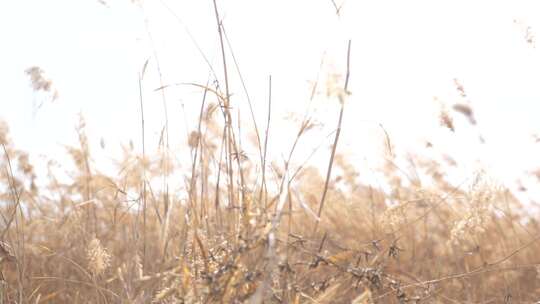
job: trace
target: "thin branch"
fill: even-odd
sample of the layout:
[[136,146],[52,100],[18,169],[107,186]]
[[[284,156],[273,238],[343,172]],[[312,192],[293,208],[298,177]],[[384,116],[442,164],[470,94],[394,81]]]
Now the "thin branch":
[[146,249],[147,241],[146,243],[147,212],[147,203],[146,196],[147,192],[146,185],[146,162],[145,139],[145,126],[144,111],[143,100],[142,81],[148,63],[148,59],[144,65],[142,72],[139,77],[138,81],[141,116],[141,128],[142,150],[142,155],[143,177],[142,201],[143,215],[143,255],[142,259],[143,263],[143,269],[145,269],[146,257]]
[[342,12],[340,12],[342,8],[343,4],[342,2],[342,4],[338,6],[336,2],[334,1],[336,0],[331,0],[333,6],[335,10],[336,15],[339,17],[341,16],[340,13]]
[[262,174],[261,188],[259,198],[259,202],[263,201],[262,200],[263,188],[265,193],[264,206],[265,210],[267,207],[267,197],[268,195],[266,181],[266,168],[267,152],[268,144],[269,132],[271,117],[272,95],[272,77],[273,76],[269,75],[269,86],[268,107],[267,126],[266,126],[264,146],[262,162],[261,166]]
[[[317,215],[320,219],[322,213],[328,189],[332,171],[334,160],[341,129],[344,111],[345,101],[340,95],[341,108],[335,137],[327,172],[325,184],[318,211]],[[347,56],[347,65],[345,82],[344,87],[344,93],[348,95],[348,86],[350,71],[350,61],[351,39],[348,43]],[[319,222],[317,222],[314,230],[315,233]]]

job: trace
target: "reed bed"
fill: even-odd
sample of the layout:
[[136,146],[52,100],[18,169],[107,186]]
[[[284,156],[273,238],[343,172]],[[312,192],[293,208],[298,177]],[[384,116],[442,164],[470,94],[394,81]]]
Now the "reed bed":
[[[209,85],[192,84],[204,92],[198,123],[189,136],[190,172],[181,171],[168,144],[166,128],[159,151],[126,149],[123,159],[117,161],[119,174],[112,176],[102,173],[93,161],[83,118],[77,130],[80,146],[66,148],[76,169],[60,180],[55,174],[52,161],[45,187],[36,186],[36,173],[27,153],[17,149],[5,123],[0,124],[0,143],[4,151],[0,162],[1,266],[0,303],[415,303],[533,303],[540,300],[540,227],[538,222],[508,190],[480,172],[467,184],[455,185],[446,180],[443,165],[434,160],[416,156],[417,169],[432,177],[429,184],[406,179],[391,156],[382,172],[391,188],[388,192],[357,182],[358,172],[339,151],[339,133],[348,95],[348,68],[343,73],[344,82],[332,97],[338,100],[341,107],[327,169],[324,173],[307,164],[293,167],[290,160],[300,140],[312,127],[309,116],[301,123],[288,160],[280,164],[267,159],[268,139],[271,133],[271,95],[268,99],[268,121],[255,123],[257,157],[250,159],[244,153],[232,113],[222,24],[216,7],[215,12],[223,58],[223,80]],[[463,115],[476,125],[470,105],[457,105],[441,111],[441,126],[454,131],[453,115]],[[169,176],[183,174],[185,193],[170,191]],[[144,135],[144,111],[141,106],[141,126]],[[463,87],[455,80],[458,91],[465,95]],[[38,69],[30,69],[36,80]],[[390,151],[391,138],[386,134]],[[350,57],[350,42],[346,60]]]

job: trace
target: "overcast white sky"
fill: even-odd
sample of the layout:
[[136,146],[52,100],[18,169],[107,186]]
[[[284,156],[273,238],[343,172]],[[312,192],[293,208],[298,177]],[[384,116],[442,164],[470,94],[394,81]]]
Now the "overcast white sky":
[[[261,125],[267,112],[267,75],[273,75],[274,129],[272,152],[277,157],[289,150],[292,135],[290,124],[279,120],[292,111],[302,115],[307,106],[312,82],[317,78],[322,60],[324,64],[322,73],[344,73],[347,40],[352,39],[350,96],[340,146],[363,172],[374,167],[381,154],[383,136],[376,123],[383,123],[397,150],[426,154],[425,140],[433,141],[436,151],[454,156],[463,167],[472,170],[482,166],[511,187],[529,170],[540,167],[539,148],[532,135],[540,132],[540,47],[526,41],[527,27],[532,38],[540,26],[540,6],[537,1],[419,1],[345,1],[339,18],[335,16],[331,0],[218,1],[226,30]],[[20,0],[0,2],[0,36],[3,40],[0,55],[0,118],[8,121],[17,146],[36,155],[60,155],[62,145],[76,142],[74,128],[80,111],[86,116],[90,140],[97,148],[102,137],[107,145],[107,151],[96,151],[101,158],[117,156],[119,143],[140,142],[140,116],[137,76],[147,58],[151,58],[144,83],[149,147],[155,149],[164,119],[161,96],[152,90],[158,87],[154,49],[158,56],[165,84],[184,82],[207,83],[209,68],[195,42],[208,59],[218,75],[222,74],[212,1],[142,1],[141,7],[126,0],[110,0],[107,7],[93,0]],[[192,131],[201,97],[201,91],[188,87],[177,87],[167,91],[172,146],[179,146],[185,142],[186,129]],[[471,103],[477,117],[479,128],[473,129],[457,114],[455,134],[438,126],[438,104],[435,98],[449,107],[456,103]],[[42,67],[60,92],[59,99],[50,103],[46,95],[33,93],[23,70],[34,65]],[[324,135],[334,128],[338,113],[338,103],[321,95],[315,102],[314,117],[325,124]],[[232,78],[233,103],[244,109],[246,99],[237,77]],[[454,84],[456,77],[464,87],[468,96],[462,99]],[[307,141],[307,152],[321,140],[319,136]],[[478,143],[478,132],[486,138],[486,144]],[[229,57],[230,69],[235,76],[232,61]],[[39,111],[34,107],[44,101]],[[328,158],[324,151],[320,159]]]

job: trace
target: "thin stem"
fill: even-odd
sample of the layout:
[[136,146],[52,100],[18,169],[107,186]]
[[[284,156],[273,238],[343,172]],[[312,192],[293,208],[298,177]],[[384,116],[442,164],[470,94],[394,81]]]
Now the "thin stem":
[[[331,156],[329,162],[328,167],[325,184],[318,211],[317,215],[320,219],[325,201],[329,186],[333,165],[334,160],[338,142],[341,131],[343,117],[344,111],[345,101],[340,95],[341,108],[339,117],[338,124],[332,148]],[[345,82],[344,87],[344,93],[347,94],[348,92],[348,86],[350,71],[350,61],[351,39],[348,43],[347,58],[347,65]],[[317,221],[314,231],[315,233],[319,222]]]
[[267,152],[268,144],[269,132],[271,117],[272,95],[272,77],[273,76],[269,75],[269,88],[268,105],[268,109],[267,124],[265,132],[265,137],[263,150],[263,154],[261,166],[262,174],[261,188],[259,196],[259,203],[262,199],[263,189],[265,194],[264,203],[264,208],[267,209],[267,197],[268,195],[266,181],[266,166]]
[[[146,263],[146,238],[147,216],[147,204],[146,195],[147,191],[146,186],[146,162],[145,139],[145,127],[144,108],[143,104],[142,81],[142,77],[144,76],[144,72],[140,75],[138,80],[139,88],[139,92],[141,115],[141,128],[142,150],[142,155],[143,177],[142,201],[143,205],[142,207],[143,209],[143,250],[143,255],[142,259],[143,269],[145,269]],[[148,62],[147,60],[145,67]]]

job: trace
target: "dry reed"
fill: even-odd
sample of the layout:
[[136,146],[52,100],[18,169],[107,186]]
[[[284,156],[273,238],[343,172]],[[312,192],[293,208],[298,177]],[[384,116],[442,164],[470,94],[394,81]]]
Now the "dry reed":
[[[469,188],[446,181],[442,164],[416,156],[417,170],[432,177],[433,183],[425,187],[418,181],[408,181],[391,158],[382,170],[392,188],[389,193],[355,181],[358,174],[337,147],[347,93],[348,68],[344,87],[339,95],[341,110],[327,172],[323,177],[318,170],[305,164],[294,170],[291,159],[299,141],[313,127],[310,118],[304,117],[288,158],[282,165],[267,159],[268,139],[271,135],[271,93],[269,97],[268,116],[263,140],[257,129],[256,146],[260,153],[258,164],[243,155],[240,133],[233,126],[232,98],[229,90],[224,29],[215,0],[214,9],[222,53],[224,89],[218,79],[205,85],[188,84],[201,89],[203,96],[198,125],[189,135],[187,144],[192,157],[191,172],[185,175],[188,201],[182,204],[180,195],[169,191],[167,178],[180,170],[165,140],[161,150],[154,153],[143,149],[142,155],[126,148],[123,159],[118,160],[119,174],[113,177],[101,173],[93,162],[83,118],[77,129],[80,146],[66,148],[76,168],[69,181],[61,181],[50,173],[45,188],[35,186],[35,173],[26,153],[16,148],[5,123],[0,123],[0,143],[4,150],[0,163],[0,188],[2,240],[11,246],[0,244],[1,286],[0,303],[408,303],[532,303],[540,299],[539,225],[537,219],[522,217],[523,205],[505,189],[485,181],[490,179],[481,173]],[[41,78],[39,68],[28,69],[35,90],[48,90],[51,84]],[[470,124],[476,124],[471,105],[458,104],[453,109],[469,118]],[[442,126],[455,130],[454,121],[445,107],[440,116]],[[144,107],[141,93],[141,125],[144,144]],[[468,96],[457,79],[455,85],[462,98]],[[334,165],[345,173],[338,178],[332,175]],[[164,182],[161,189],[152,188],[156,180]],[[341,8],[334,3],[337,14]]]

